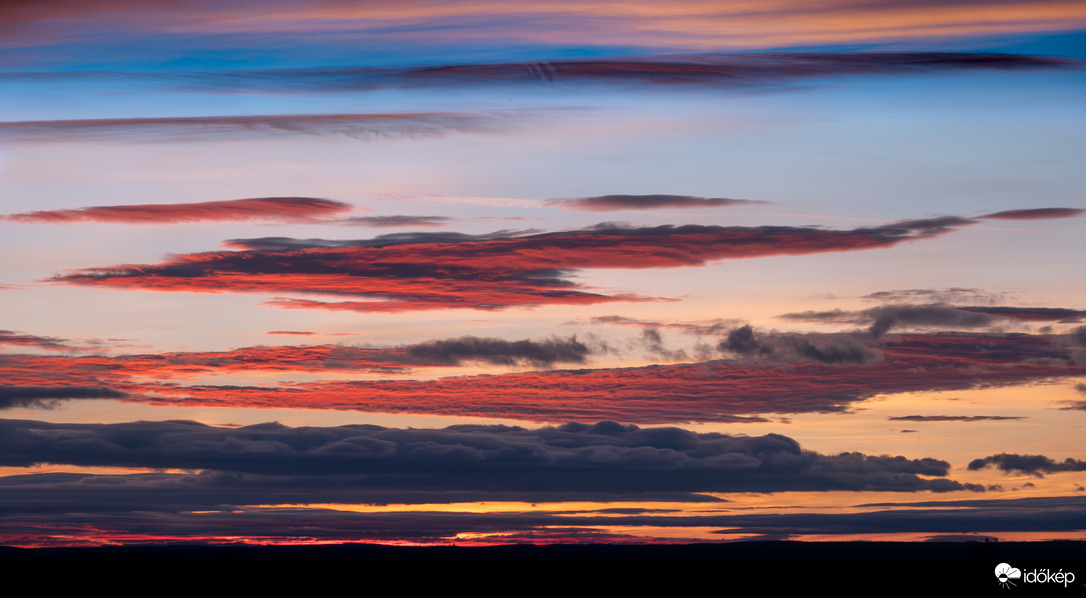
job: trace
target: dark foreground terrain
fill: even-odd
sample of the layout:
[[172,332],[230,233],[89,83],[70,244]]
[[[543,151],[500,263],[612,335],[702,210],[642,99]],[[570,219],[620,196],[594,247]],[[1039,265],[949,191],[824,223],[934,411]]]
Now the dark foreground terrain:
[[[913,591],[965,590],[974,593],[1081,595],[1086,587],[1086,542],[814,543],[782,541],[684,545],[571,545],[475,547],[396,547],[372,545],[303,546],[149,546],[24,549],[0,547],[0,561],[6,571],[31,573],[87,566],[104,575],[129,573],[175,575],[181,580],[192,574],[225,574],[240,585],[269,585],[304,577],[322,582],[381,579],[416,587],[451,588],[467,583],[481,589],[493,583],[510,592],[534,587],[591,590],[635,589],[648,582],[665,582],[676,590],[691,590],[707,581],[723,595],[743,589],[761,591],[839,589],[864,590],[907,589]],[[1006,562],[1026,575],[1033,571],[1034,582],[1012,579],[1013,586],[1000,586],[994,568]],[[1036,580],[1057,575],[1064,582],[1071,573],[1073,583]]]

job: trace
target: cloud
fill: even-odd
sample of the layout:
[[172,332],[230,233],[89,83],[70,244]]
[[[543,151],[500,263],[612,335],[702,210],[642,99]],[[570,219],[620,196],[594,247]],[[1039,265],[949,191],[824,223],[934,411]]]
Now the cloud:
[[685,333],[703,336],[718,335],[726,332],[729,328],[741,323],[737,320],[716,319],[696,322],[664,322],[640,320],[616,315],[590,317],[589,323],[595,325],[611,325],[626,326],[647,329],[673,329]]
[[529,114],[525,113],[479,113],[350,114],[282,115],[252,115],[35,121],[0,122],[0,139],[17,142],[126,142],[195,141],[307,136],[336,136],[365,141],[409,137],[438,136],[456,132],[489,132]]
[[992,325],[993,319],[989,313],[982,313],[988,308],[977,308],[977,311],[940,304],[916,305],[887,305],[860,311],[847,311],[837,310],[822,312],[805,312],[784,314],[778,317],[794,320],[859,324],[872,321],[868,330],[875,338],[879,338],[894,328],[923,326],[953,329],[986,327]]
[[975,305],[979,304],[994,305],[1005,300],[1004,294],[998,293],[989,293],[976,288],[951,287],[939,289],[914,289],[883,291],[873,293],[864,296],[864,299],[893,303],[913,303],[917,301],[922,301],[926,303],[949,304],[962,304]]
[[909,416],[889,417],[888,420],[895,421],[934,422],[952,421],[969,422],[991,420],[995,421],[1008,420],[1016,420],[1027,419],[1023,416],[958,416],[936,415],[927,416],[917,415],[911,415]]
[[117,399],[129,397],[126,393],[110,388],[90,386],[66,386],[52,387],[12,386],[2,385],[0,389],[0,409],[21,408],[32,408],[51,409],[57,407],[60,400],[83,399]]
[[973,222],[965,218],[943,217],[848,230],[830,230],[801,227],[729,227],[692,225],[633,228],[603,226],[590,229],[443,242],[445,233],[411,233],[401,237],[388,235],[363,242],[280,239],[232,240],[229,245],[247,249],[178,255],[156,265],[123,265],[79,270],[51,278],[53,283],[166,291],[334,295],[348,299],[339,303],[282,297],[269,304],[280,307],[379,312],[458,308],[493,310],[554,304],[577,305],[618,301],[642,301],[658,299],[627,294],[606,295],[587,290],[568,279],[575,270],[601,268],[663,268],[703,266],[709,261],[885,248],[902,242],[936,237]]
[[436,216],[386,215],[382,216],[350,217],[336,222],[346,225],[380,228],[413,227],[438,227],[447,226],[449,221],[454,220],[450,217]]
[[566,339],[555,337],[542,341],[525,340],[509,341],[500,339],[466,336],[462,338],[435,340],[412,346],[407,350],[410,355],[434,361],[459,364],[465,361],[481,361],[497,365],[531,365],[537,367],[548,367],[556,363],[584,363],[586,357],[590,352],[589,347],[572,337]]
[[270,335],[282,335],[305,336],[312,336],[316,334],[315,332],[307,331],[297,331],[279,330],[274,331],[269,331],[265,334]]
[[792,362],[810,361],[824,364],[849,365],[861,365],[879,361],[882,357],[878,350],[863,343],[848,335],[788,334],[777,333],[761,334],[756,338],[753,329],[748,325],[730,331],[725,339],[720,342],[718,347],[721,351],[747,357]]
[[1032,209],[1008,210],[979,216],[980,219],[1028,220],[1054,219],[1069,218],[1075,217],[1086,214],[1086,210],[1071,208],[1038,208]]
[[0,330],[0,345],[10,345],[23,346],[56,351],[73,351],[82,350],[86,348],[74,345],[67,339],[63,339],[54,337],[46,337],[19,333],[14,331]]
[[387,89],[516,85],[601,85],[643,88],[647,86],[733,88],[772,86],[805,80],[846,75],[866,76],[985,70],[1036,70],[1074,67],[1073,61],[1057,58],[1004,54],[917,52],[778,52],[774,53],[716,54],[570,59],[523,62],[460,62],[402,68],[358,66],[331,68],[294,68],[278,69],[151,72],[8,73],[6,79],[43,81],[81,79],[97,79],[170,89],[214,93],[246,91],[305,92],[336,92]]
[[[107,376],[99,370],[53,363],[44,366],[33,355],[18,362],[10,357],[4,368],[23,385],[103,383],[140,396],[133,401],[192,406],[327,409],[516,419],[541,422],[610,419],[649,424],[701,421],[760,421],[752,415],[847,411],[853,403],[889,393],[960,389],[1017,384],[1086,374],[1086,364],[1074,362],[1067,349],[1048,336],[1016,334],[958,334],[904,335],[880,347],[883,359],[862,364],[822,363],[793,354],[794,361],[741,359],[640,367],[542,371],[448,377],[431,380],[340,380],[282,383],[274,386],[178,385]],[[165,369],[163,374],[182,375]]]
[[710,208],[740,205],[762,205],[770,203],[765,201],[719,198],[710,198],[676,195],[608,195],[602,196],[568,199],[554,199],[544,203],[564,209],[597,212],[629,210]]
[[956,309],[988,315],[992,317],[1025,321],[1043,321],[1065,323],[1074,323],[1081,322],[1083,317],[1086,317],[1086,310],[1080,310],[1064,308],[1023,307],[988,306],[963,306]]
[[525,230],[521,231],[501,230],[493,233],[469,234],[449,231],[433,232],[411,232],[382,234],[370,239],[342,240],[312,239],[299,239],[287,237],[265,237],[245,239],[228,239],[221,244],[226,248],[242,250],[279,252],[313,248],[362,247],[382,247],[400,245],[435,243],[447,244],[500,239],[518,237],[539,232],[535,230]]
[[[575,423],[535,429],[504,426],[462,425],[439,429],[394,429],[368,425],[293,428],[273,423],[235,428],[219,428],[188,421],[140,422],[121,424],[64,424],[17,420],[0,420],[4,447],[0,465],[19,466],[42,463],[82,466],[136,467],[212,471],[244,476],[290,476],[279,485],[304,484],[317,490],[325,484],[350,485],[363,490],[430,489],[435,491],[478,490],[533,492],[767,492],[808,490],[903,491],[962,489],[956,481],[925,479],[946,476],[950,467],[946,461],[848,453],[825,455],[803,450],[796,441],[776,433],[758,437],[699,434],[676,428],[641,428],[605,420],[592,425]],[[257,493],[251,499],[266,504]]]
[[969,463],[968,469],[972,471],[979,470],[989,467],[994,467],[1006,473],[1018,472],[1043,477],[1041,474],[1071,471],[1086,471],[1086,462],[1069,458],[1061,463],[1042,455],[1023,455],[1002,453],[1000,454],[974,460]]
[[352,205],[332,200],[302,197],[268,197],[193,203],[99,206],[69,210],[38,211],[0,216],[0,220],[24,223],[51,223],[94,222],[140,224],[155,224],[212,221],[240,221],[261,220],[284,221],[306,221],[351,210]]

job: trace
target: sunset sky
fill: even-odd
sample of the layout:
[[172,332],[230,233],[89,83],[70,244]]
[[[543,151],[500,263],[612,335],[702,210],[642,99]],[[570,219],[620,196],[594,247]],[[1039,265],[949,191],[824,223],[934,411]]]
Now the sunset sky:
[[1082,539],[1086,523],[1086,102],[1086,5],[1077,1],[894,1],[474,2],[52,0],[0,5],[0,545],[29,547],[191,542],[452,544],[794,540]]

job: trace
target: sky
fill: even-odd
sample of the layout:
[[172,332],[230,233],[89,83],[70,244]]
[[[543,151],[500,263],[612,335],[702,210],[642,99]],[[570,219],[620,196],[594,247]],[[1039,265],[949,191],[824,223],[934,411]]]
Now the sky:
[[1079,2],[773,1],[468,2],[53,0],[0,6],[0,545],[26,547],[171,543],[481,545],[535,543],[686,543],[777,539],[902,541],[1082,539],[1086,523],[1086,301],[1081,256],[1086,254],[1086,6]]

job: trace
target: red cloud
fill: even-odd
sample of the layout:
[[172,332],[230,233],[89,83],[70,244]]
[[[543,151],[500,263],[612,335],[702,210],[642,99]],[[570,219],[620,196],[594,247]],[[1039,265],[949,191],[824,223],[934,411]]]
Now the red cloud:
[[418,242],[378,244],[377,240],[335,247],[318,246],[289,250],[220,251],[175,256],[158,265],[126,265],[80,270],[50,279],[59,283],[166,291],[291,293],[338,295],[351,300],[340,303],[278,299],[272,305],[295,308],[313,307],[365,311],[396,311],[426,309],[469,308],[489,310],[550,304],[579,304],[649,299],[628,294],[606,295],[588,292],[566,278],[571,269],[602,268],[663,268],[705,265],[708,261],[884,248],[904,241],[930,238],[972,223],[969,219],[948,217],[892,223],[883,226],[840,231],[798,227],[663,226],[651,228],[606,228],[451,242]]
[[980,385],[1009,384],[1086,374],[1086,365],[1068,359],[1068,352],[1044,335],[1020,335],[958,334],[902,335],[899,340],[881,347],[883,360],[872,365],[849,366],[802,363],[769,366],[739,360],[631,368],[550,371],[450,377],[433,380],[332,381],[279,384],[275,386],[178,386],[167,382],[138,382],[133,376],[153,376],[163,380],[220,370],[266,369],[328,372],[328,347],[305,347],[290,358],[279,357],[281,348],[253,348],[220,354],[166,354],[156,361],[155,356],[140,356],[118,368],[105,358],[57,358],[41,356],[4,356],[9,384],[29,386],[69,385],[108,386],[132,395],[127,400],[197,406],[332,409],[505,418],[549,422],[608,419],[640,423],[675,423],[693,421],[737,421],[762,414],[843,411],[851,404],[884,393],[965,389]]
[[259,220],[299,221],[348,211],[353,208],[348,204],[332,200],[301,197],[270,197],[191,203],[98,206],[69,210],[38,211],[8,215],[2,219],[23,223],[56,223],[89,222],[146,224],[211,221],[236,221]]

